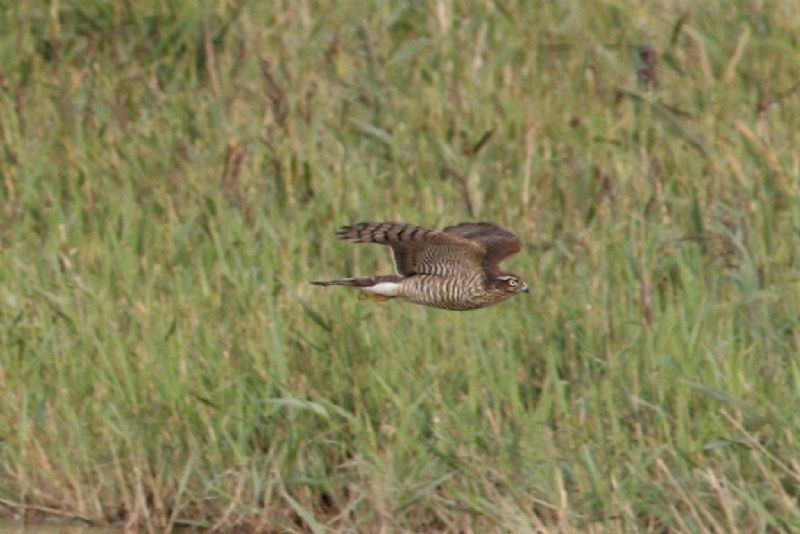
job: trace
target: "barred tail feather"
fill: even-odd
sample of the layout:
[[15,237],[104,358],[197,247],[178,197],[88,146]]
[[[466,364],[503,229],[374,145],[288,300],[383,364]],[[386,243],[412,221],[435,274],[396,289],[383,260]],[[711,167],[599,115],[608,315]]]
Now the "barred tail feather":
[[441,233],[423,228],[416,225],[396,222],[362,222],[344,226],[337,231],[337,235],[343,239],[351,240],[358,243],[376,243],[392,245],[413,242],[420,242],[429,241]]

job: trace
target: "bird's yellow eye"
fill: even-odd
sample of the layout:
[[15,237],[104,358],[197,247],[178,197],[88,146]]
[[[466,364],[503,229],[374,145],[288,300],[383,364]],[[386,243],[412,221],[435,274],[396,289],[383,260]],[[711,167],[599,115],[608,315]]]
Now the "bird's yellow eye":
[[513,278],[508,280],[508,283],[510,287],[515,287],[518,285],[518,281],[517,280]]

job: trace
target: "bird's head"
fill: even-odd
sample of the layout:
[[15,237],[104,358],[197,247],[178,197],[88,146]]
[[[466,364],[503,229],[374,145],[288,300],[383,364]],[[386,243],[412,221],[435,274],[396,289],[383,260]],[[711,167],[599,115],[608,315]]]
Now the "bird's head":
[[528,285],[517,275],[510,273],[502,273],[492,279],[492,288],[496,291],[500,292],[507,297],[519,293],[528,293],[529,291]]

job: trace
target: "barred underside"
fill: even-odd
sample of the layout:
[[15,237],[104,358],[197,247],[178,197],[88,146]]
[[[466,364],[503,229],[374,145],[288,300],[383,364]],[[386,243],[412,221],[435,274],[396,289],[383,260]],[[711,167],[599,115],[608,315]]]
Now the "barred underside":
[[404,279],[401,283],[399,296],[413,303],[451,310],[467,310],[479,308],[491,305],[505,299],[504,295],[486,291],[484,285],[484,277],[479,272],[467,278],[455,276],[419,275]]

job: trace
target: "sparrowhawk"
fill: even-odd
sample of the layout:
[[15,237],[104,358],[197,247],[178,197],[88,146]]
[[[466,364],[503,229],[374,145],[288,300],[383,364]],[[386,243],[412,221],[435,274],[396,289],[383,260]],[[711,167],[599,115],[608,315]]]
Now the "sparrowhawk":
[[397,274],[367,277],[349,278],[311,282],[321,286],[337,285],[353,287],[361,290],[364,297],[373,300],[396,298],[418,304],[451,310],[471,310],[494,305],[516,294],[529,291],[527,284],[516,274],[501,271],[499,265],[505,259],[521,250],[521,242],[514,234],[492,223],[462,223],[439,231],[426,229],[415,225],[395,222],[363,222],[342,227],[336,234],[341,238],[360,243],[376,243],[389,245],[392,249]]

